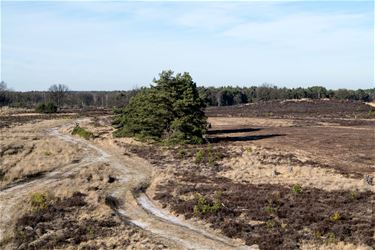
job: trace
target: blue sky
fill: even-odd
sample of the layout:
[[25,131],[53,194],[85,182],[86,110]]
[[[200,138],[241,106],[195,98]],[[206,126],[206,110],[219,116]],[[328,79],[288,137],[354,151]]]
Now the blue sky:
[[162,2],[148,1],[139,2],[129,1],[1,1],[1,79],[15,90],[46,90],[51,84],[62,83],[75,90],[125,90],[150,84],[153,78],[164,69],[171,69],[177,72],[189,71],[198,85],[213,86],[229,85],[250,86],[265,83],[290,87],[321,85],[331,88],[374,88],[374,5],[372,1],[247,1],[229,2],[224,1],[188,2],[166,1]]

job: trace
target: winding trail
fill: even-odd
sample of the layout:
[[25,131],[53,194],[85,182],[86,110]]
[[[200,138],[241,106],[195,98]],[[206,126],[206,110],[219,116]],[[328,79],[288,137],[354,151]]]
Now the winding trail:
[[143,191],[135,192],[139,187],[150,182],[152,171],[151,167],[144,164],[139,164],[135,161],[125,161],[114,148],[99,146],[90,141],[84,140],[61,132],[61,128],[71,126],[71,123],[58,127],[49,129],[47,134],[69,143],[81,145],[87,153],[81,162],[70,164],[41,176],[38,178],[30,181],[17,184],[0,191],[0,240],[3,238],[6,227],[12,219],[12,212],[13,206],[21,196],[26,195],[32,190],[37,190],[55,181],[68,176],[79,171],[84,166],[89,166],[94,163],[103,162],[110,166],[115,170],[117,180],[109,192],[111,200],[115,200],[117,205],[112,207],[125,223],[130,223],[167,240],[173,248],[180,249],[259,249],[256,247],[251,247],[242,245],[226,237],[210,232],[199,226],[193,225],[179,218],[172,216],[167,212],[157,207]]

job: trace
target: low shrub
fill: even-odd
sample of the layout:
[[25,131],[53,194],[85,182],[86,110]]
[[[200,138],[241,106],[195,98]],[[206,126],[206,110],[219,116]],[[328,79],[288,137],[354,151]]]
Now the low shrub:
[[221,160],[223,157],[222,153],[216,148],[215,150],[212,146],[213,145],[209,145],[207,148],[203,148],[198,150],[195,154],[195,163],[198,164],[208,164],[209,166],[213,166],[217,165],[217,162]]
[[212,202],[208,202],[204,196],[198,193],[195,194],[195,199],[197,200],[197,204],[194,207],[194,214],[197,215],[211,213],[216,214],[221,208],[221,202],[218,196],[213,203]]
[[38,210],[44,209],[48,207],[48,202],[47,195],[37,192],[33,194],[32,195],[30,198],[30,202],[33,209]]
[[89,131],[86,130],[78,125],[76,125],[71,134],[74,135],[78,135],[83,138],[87,140],[93,138],[93,133]]
[[297,195],[301,193],[302,193],[302,189],[301,185],[297,184],[293,185],[291,189],[293,194]]
[[245,148],[245,151],[251,154],[253,151],[254,150],[250,147],[246,147],[248,148]]
[[359,197],[359,195],[357,191],[351,191],[350,194],[350,199],[353,200],[357,200]]
[[4,170],[1,170],[0,168],[0,180],[2,180],[4,178],[5,174]]
[[264,209],[268,214],[277,214],[277,212],[279,208],[279,202],[276,200],[269,199],[267,202],[267,203]]
[[212,146],[213,145],[209,145],[207,150],[208,156],[208,163],[211,167],[212,166],[216,165],[217,161],[219,161],[221,158],[222,157],[219,152],[215,151],[214,150]]
[[46,104],[44,104],[44,103],[37,106],[36,108],[36,112],[41,113],[57,113],[58,108],[57,107],[54,103],[50,102]]
[[202,163],[204,159],[205,153],[204,149],[200,149],[196,152],[195,159],[195,163],[198,164]]
[[185,158],[187,155],[187,153],[185,149],[179,149],[178,154],[178,158],[182,159],[186,159]]
[[270,229],[275,227],[276,225],[275,221],[273,220],[267,220],[266,223],[267,228],[271,228]]
[[338,221],[342,218],[340,213],[337,211],[331,216],[330,215],[330,219],[333,223],[334,222]]
[[325,243],[328,244],[332,244],[337,242],[337,239],[335,233],[331,232],[327,233],[324,237],[325,239]]

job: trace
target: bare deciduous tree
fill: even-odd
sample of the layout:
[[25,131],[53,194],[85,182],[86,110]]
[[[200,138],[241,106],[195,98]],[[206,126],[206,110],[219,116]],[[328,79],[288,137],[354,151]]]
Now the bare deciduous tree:
[[10,90],[7,88],[7,84],[3,81],[1,81],[0,84],[0,106],[7,105],[9,102],[8,91]]
[[7,84],[3,81],[1,81],[0,84],[0,92],[4,92],[7,91]]
[[56,104],[59,107],[59,109],[62,103],[64,98],[69,90],[69,89],[66,85],[60,84],[53,84],[49,89],[50,95],[52,99]]

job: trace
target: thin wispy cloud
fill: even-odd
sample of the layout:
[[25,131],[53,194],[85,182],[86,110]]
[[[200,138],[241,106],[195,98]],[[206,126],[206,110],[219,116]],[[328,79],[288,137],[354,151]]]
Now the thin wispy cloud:
[[[317,50],[325,47],[333,49],[344,41],[349,45],[367,45],[371,34],[367,28],[363,28],[359,25],[367,18],[362,15],[347,14],[329,15],[296,14],[298,15],[287,15],[274,20],[264,21],[252,21],[239,24],[224,32],[225,35],[235,38],[243,39],[256,42],[284,46],[292,46],[296,48],[302,47]],[[361,40],[363,44],[358,44]]]
[[2,44],[1,79],[18,90],[45,89],[52,83],[64,83],[76,89],[128,89],[136,86],[147,85],[159,71],[170,68],[176,71],[189,71],[199,84],[212,85],[255,85],[268,82],[283,86],[303,86],[320,84],[332,88],[368,88],[373,86],[374,51],[373,2],[330,2],[326,4],[315,2],[229,2],[99,2],[94,1],[38,2],[14,2],[2,1]]

